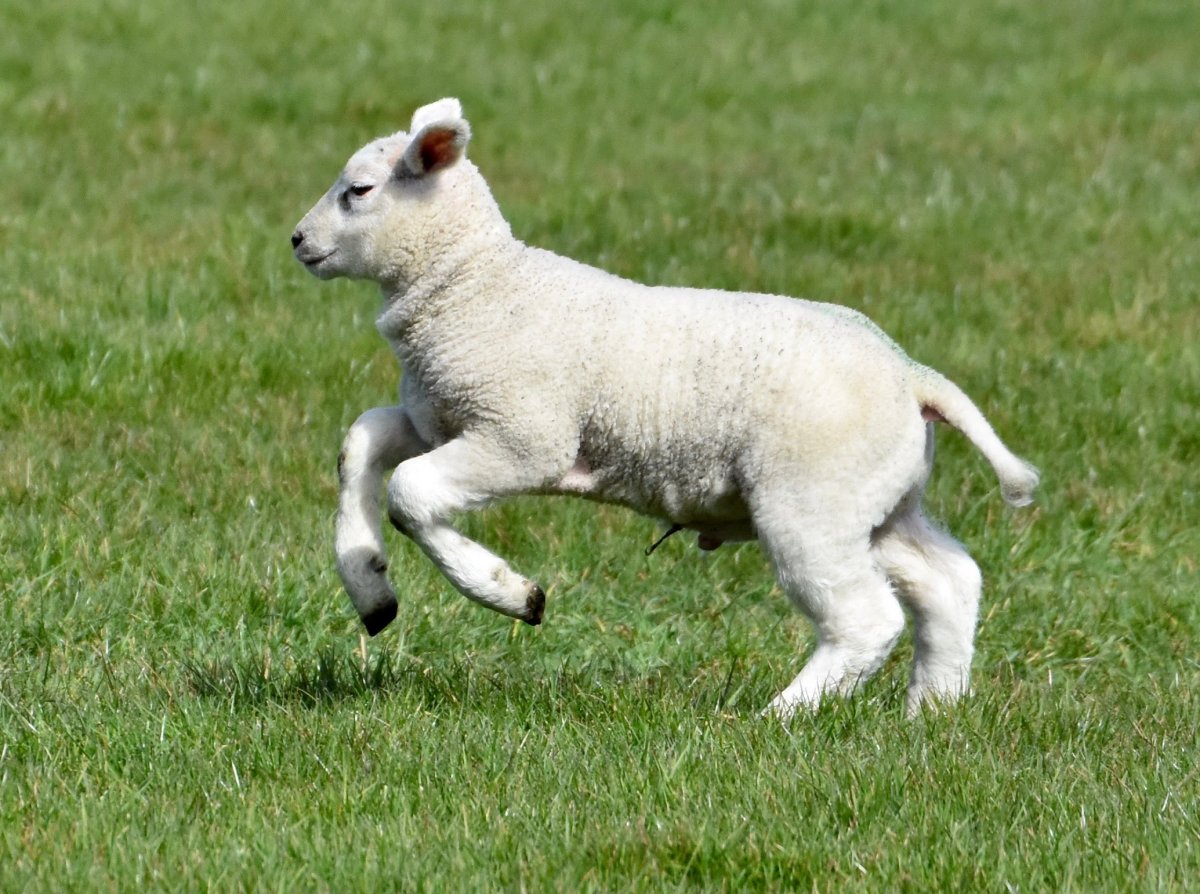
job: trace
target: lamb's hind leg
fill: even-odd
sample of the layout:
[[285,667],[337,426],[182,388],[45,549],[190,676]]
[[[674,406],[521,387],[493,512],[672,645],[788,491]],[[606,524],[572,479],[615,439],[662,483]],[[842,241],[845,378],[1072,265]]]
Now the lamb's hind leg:
[[768,706],[768,712],[786,718],[800,707],[815,707],[826,693],[849,694],[881,666],[904,628],[904,614],[884,575],[874,562],[865,536],[856,539],[822,538],[812,527],[800,523],[758,528],[765,548],[772,559],[781,585],[799,609],[813,621],[818,637],[817,647],[795,680]]
[[913,617],[914,633],[914,659],[907,697],[907,708],[910,715],[916,713],[924,702],[951,702],[968,691],[970,669],[981,588],[981,577],[978,567],[960,544],[925,518],[915,499],[910,507],[889,521],[876,535],[873,552]]
[[404,407],[377,407],[362,414],[347,432],[338,460],[339,498],[335,543],[337,567],[345,588],[369,633],[375,635],[390,623],[397,613],[397,599],[386,577],[387,563],[381,529],[379,500],[383,474],[411,457],[428,450],[428,446],[417,434]]
[[451,526],[448,519],[458,511],[480,507],[494,498],[529,491],[545,480],[528,456],[518,460],[484,438],[464,436],[399,465],[388,487],[388,514],[395,527],[418,544],[441,571],[462,594],[501,613],[535,625],[541,622],[546,597],[539,585],[515,573],[504,561]]

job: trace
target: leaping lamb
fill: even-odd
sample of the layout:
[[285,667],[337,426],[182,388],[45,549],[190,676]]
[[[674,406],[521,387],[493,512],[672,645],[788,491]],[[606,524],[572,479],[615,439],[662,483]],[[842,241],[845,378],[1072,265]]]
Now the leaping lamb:
[[906,707],[953,700],[967,691],[981,585],[980,570],[961,545],[926,519],[920,504],[933,459],[934,422],[943,421],[962,432],[991,463],[1009,504],[1027,505],[1039,478],[1035,468],[1011,453],[968,397],[938,372],[912,361],[865,316],[844,307],[770,295],[641,285],[523,243],[513,236],[482,176],[465,155],[471,131],[457,100],[444,99],[416,110],[409,130],[371,142],[352,156],[337,181],[299,223],[291,238],[296,258],[318,278],[350,277],[378,282],[384,298],[377,325],[403,367],[399,405],[368,410],[349,429],[339,459],[340,496],[336,527],[336,567],[369,634],[381,632],[397,615],[397,598],[388,581],[378,502],[384,475],[392,469],[385,506],[392,524],[417,544],[464,596],[533,625],[541,622],[546,598],[539,585],[451,526],[453,515],[514,494],[569,494],[622,505],[698,534],[701,548],[758,538],[789,598],[814,624],[819,643],[798,675],[767,710],[784,718],[828,693],[849,693],[883,664],[911,614],[916,645]]

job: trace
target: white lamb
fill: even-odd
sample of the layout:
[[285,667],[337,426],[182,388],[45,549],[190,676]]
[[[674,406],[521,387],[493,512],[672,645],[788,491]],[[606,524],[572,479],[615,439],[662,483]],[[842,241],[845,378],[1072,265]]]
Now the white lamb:
[[967,690],[981,583],[978,568],[962,546],[927,520],[920,505],[933,458],[933,421],[946,421],[967,436],[992,464],[1008,503],[1030,503],[1038,472],[1008,450],[973,403],[946,377],[911,360],[869,320],[848,308],[776,296],[640,285],[515,240],[481,174],[463,155],[471,133],[457,100],[444,99],[416,111],[410,130],[374,141],[354,154],[333,186],[299,224],[291,238],[296,257],[314,276],[371,279],[383,289],[378,327],[402,364],[401,405],[368,410],[351,426],[339,458],[340,498],[336,529],[337,567],[354,605],[372,636],[394,619],[398,603],[388,580],[378,501],[384,473],[394,468],[387,490],[387,515],[465,596],[504,614],[538,625],[546,602],[542,588],[450,525],[454,514],[514,494],[572,494],[622,505],[699,534],[699,547],[711,550],[725,541],[760,539],[786,594],[815,624],[819,644],[797,677],[768,707],[783,718],[831,693],[848,693],[880,667],[902,631],[906,607],[914,623],[915,653],[907,698],[910,713],[927,701],[951,701]]

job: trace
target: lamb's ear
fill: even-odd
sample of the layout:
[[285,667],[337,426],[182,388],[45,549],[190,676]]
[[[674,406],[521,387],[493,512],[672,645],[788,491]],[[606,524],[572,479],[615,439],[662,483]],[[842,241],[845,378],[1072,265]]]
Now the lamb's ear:
[[466,121],[460,117],[433,121],[420,128],[411,139],[403,154],[397,167],[397,176],[419,177],[434,173],[455,164],[464,154],[470,138],[470,130]]
[[462,108],[459,100],[452,98],[445,98],[421,107],[414,114],[408,131],[415,134],[428,124],[436,121],[459,118],[463,117]]

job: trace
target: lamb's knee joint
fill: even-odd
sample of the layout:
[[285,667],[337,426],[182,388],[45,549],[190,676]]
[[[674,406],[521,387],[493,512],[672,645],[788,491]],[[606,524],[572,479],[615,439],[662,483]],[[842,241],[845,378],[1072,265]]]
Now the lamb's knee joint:
[[393,475],[388,487],[387,502],[387,513],[390,522],[397,531],[410,538],[422,525],[422,521],[429,522],[437,515],[427,509],[431,502],[429,494],[425,493],[428,489],[420,483],[418,476],[413,474],[412,470],[402,465]]
[[[869,618],[857,618],[851,623],[845,623],[829,636],[830,645],[842,652],[850,677],[868,676],[874,673],[890,653],[903,632],[905,625],[905,616],[899,604],[884,603],[874,607],[875,615]],[[857,685],[858,680],[847,681],[852,685]]]

